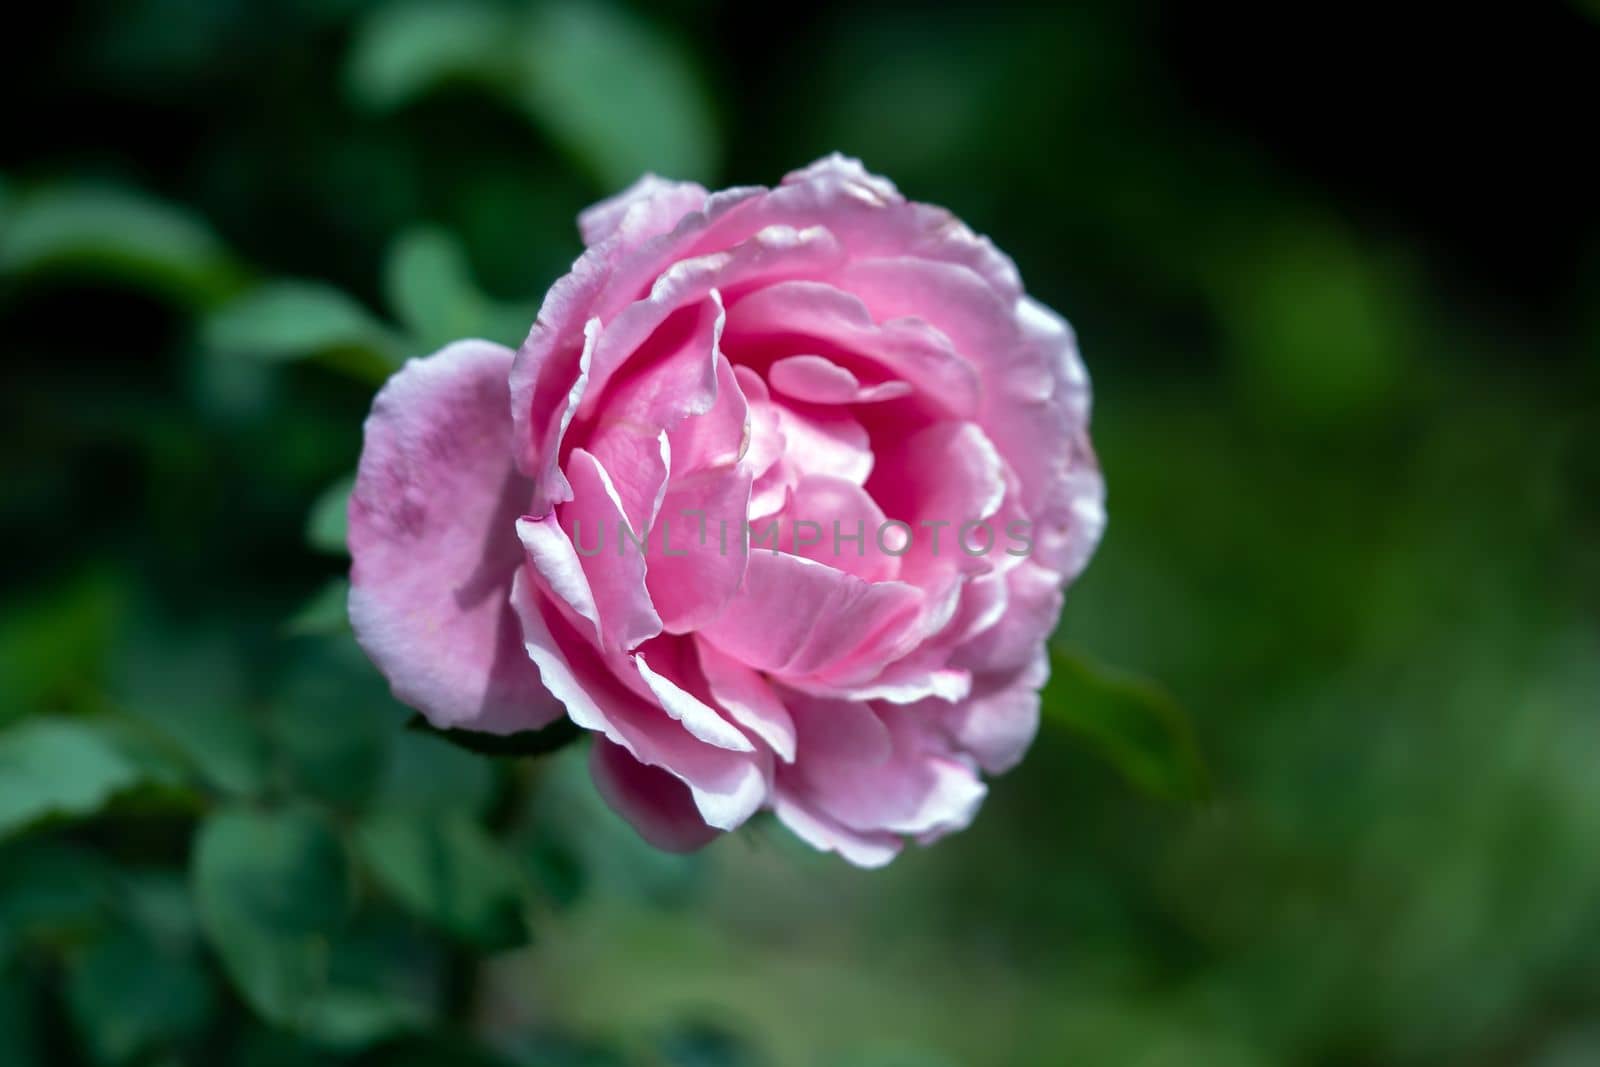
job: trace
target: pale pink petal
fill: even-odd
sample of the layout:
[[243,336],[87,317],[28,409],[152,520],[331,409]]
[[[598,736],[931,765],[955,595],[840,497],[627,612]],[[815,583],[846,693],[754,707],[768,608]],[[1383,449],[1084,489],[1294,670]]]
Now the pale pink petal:
[[[887,758],[871,752],[864,758],[832,737],[838,726],[830,712],[843,705],[799,704],[792,708],[797,726],[797,761],[778,770],[782,790],[792,790],[821,811],[850,829],[918,835],[945,833],[968,825],[986,794],[986,787],[971,767],[940,748],[934,732],[923,725],[910,708],[886,708],[881,714],[892,745]],[[813,748],[823,750],[814,758],[808,754]]]
[[779,417],[765,383],[758,373],[746,366],[733,367],[736,381],[746,402],[750,423],[748,447],[743,458],[753,475],[758,478],[767,472],[781,458],[786,446],[779,422]]
[[752,545],[742,594],[731,599],[722,613],[699,631],[701,636],[750,666],[782,677],[810,675],[839,665],[877,656],[889,660],[908,625],[922,612],[923,595],[914,588],[901,582],[872,583],[804,558],[776,553]]
[[[589,408],[581,426],[585,432],[597,435],[619,426],[625,431],[654,437],[659,431],[672,429],[685,418],[708,413],[716,402],[718,387],[719,338],[725,321],[720,294],[712,288],[703,300],[676,308],[633,353],[625,369],[604,381],[591,372],[590,384],[580,409]],[[603,395],[604,405],[595,409],[591,405]]]
[[952,662],[979,671],[1011,671],[1030,661],[1053,630],[1061,612],[1064,596],[1060,575],[1028,558],[1006,574],[1006,608],[990,626],[969,636],[952,654]]
[[860,382],[852,372],[821,356],[802,354],[782,358],[774,362],[768,369],[768,379],[773,389],[800,400],[821,403],[845,403],[857,396],[860,390]]
[[873,468],[874,456],[870,437],[866,429],[848,410],[813,406],[801,411],[796,405],[773,404],[786,449],[780,462],[790,466],[797,476],[808,474],[829,475],[860,485],[865,483]]
[[778,819],[805,843],[820,851],[834,852],[855,866],[872,869],[884,866],[894,859],[903,848],[903,839],[894,834],[883,832],[864,833],[850,829],[816,810],[807,803],[780,789],[775,794],[773,808]]
[[721,614],[744,580],[749,552],[746,524],[751,498],[751,477],[741,463],[728,467],[698,471],[672,482],[661,506],[659,520],[649,546],[647,584],[666,631],[683,634],[706,625]]
[[854,682],[832,682],[820,679],[790,679],[785,683],[790,687],[815,696],[848,701],[882,701],[893,704],[910,704],[932,699],[948,702],[962,701],[972,689],[972,675],[966,670],[931,665],[937,658],[924,659],[914,656],[890,664],[870,680]]
[[662,631],[662,621],[651,602],[646,586],[646,563],[642,554],[624,537],[626,521],[621,502],[604,468],[584,449],[575,449],[566,465],[575,497],[541,520],[523,519],[516,526],[533,566],[576,613],[594,623],[596,640],[607,650],[630,650]]
[[920,708],[931,720],[944,722],[954,743],[978,762],[983,769],[992,774],[1005,773],[1019,762],[1037,734],[1040,716],[1040,690],[1050,674],[1048,656],[1042,645],[1027,663],[1014,671],[980,676],[975,679],[971,695],[958,704],[928,703]]
[[709,826],[700,816],[691,792],[679,779],[664,771],[638,762],[623,748],[600,737],[595,739],[590,752],[591,774],[602,797],[611,808],[629,822],[648,843],[669,852],[689,852],[704,846],[721,832]]
[[669,439],[674,477],[713,467],[725,467],[739,461],[749,450],[751,443],[751,420],[749,406],[732,364],[719,352],[716,365],[714,402],[707,412],[683,419],[670,431]]
[[[583,447],[605,471],[631,531],[641,535],[654,525],[667,489],[670,452],[667,431],[619,421],[606,425],[604,431],[587,434]],[[591,528],[584,544],[593,543],[595,533]],[[613,545],[612,530],[607,529],[607,543]]]
[[531,331],[519,349],[509,375],[510,405],[514,429],[513,454],[521,471],[535,482],[531,513],[541,516],[557,503],[570,498],[570,489],[559,467],[561,441],[588,387],[589,371],[602,328],[601,321],[586,314],[607,279],[607,269],[596,249],[577,260],[572,272],[558,280],[549,291]]
[[559,717],[560,709],[541,684],[539,674],[521,648],[521,637],[507,598],[521,555],[514,524],[528,501],[530,485],[513,467],[506,379],[513,357],[509,349],[485,341],[456,342],[427,359],[412,360],[379,391],[365,425],[365,443],[349,510],[349,540],[353,561],[349,612],[357,640],[389,680],[396,696],[439,726],[505,732],[538,728]]
[[661,708],[621,681],[614,666],[574,629],[557,603],[541,593],[538,576],[526,568],[519,570],[513,582],[512,601],[522,625],[527,651],[539,667],[544,683],[578,726],[600,733],[629,752],[639,762],[661,768],[686,784],[704,821],[719,829],[733,829],[760,808],[769,793],[769,772],[758,753],[733,752],[700,742]]
[[680,309],[705,302],[715,290],[725,294],[754,284],[807,276],[840,260],[838,246],[824,229],[798,231],[791,228],[776,227],[756,233],[733,248],[671,263],[650,284],[649,291],[624,304],[606,324],[605,333],[596,347],[590,369],[591,388],[579,411],[593,412],[612,377],[638,358],[652,336]]
[[796,727],[796,758],[803,762],[847,762],[865,767],[877,767],[886,764],[893,755],[894,743],[889,728],[869,703],[821,697],[798,691],[784,684],[781,691]]
[[795,758],[795,730],[793,722],[781,699],[762,675],[721,651],[709,642],[696,640],[696,646],[702,671],[714,700],[733,720],[767,744],[780,759],[789,762]]
[[800,279],[774,283],[729,303],[725,348],[743,359],[782,360],[799,352],[820,351],[835,363],[846,365],[858,379],[903,381],[946,416],[970,418],[978,412],[979,378],[973,364],[959,353],[948,338],[920,318],[880,316],[887,321],[874,321],[874,313],[856,294],[816,280]]
[[840,226],[854,253],[861,256],[888,245],[919,257],[957,263],[980,274],[997,291],[1010,296],[1020,293],[1021,282],[1014,263],[996,248],[990,240],[973,232],[967,225],[941,206],[905,202],[891,182],[867,171],[858,160],[835,153],[785,177],[780,193],[799,185],[813,191],[808,199],[824,208],[844,197],[879,210],[866,212],[856,227]]
[[798,400],[818,404],[872,403],[910,395],[914,390],[910,383],[896,380],[863,385],[854,373],[824,356],[812,354],[800,354],[776,359],[768,369],[768,378],[774,389]]
[[586,209],[579,216],[579,229],[586,245],[597,245],[620,233],[625,236],[627,244],[634,245],[669,231],[685,216],[703,207],[709,194],[705,188],[695,183],[666,180],[648,172],[625,190]]
[[633,655],[633,661],[640,675],[670,717],[680,722],[691,735],[706,744],[736,752],[754,752],[754,745],[739,729],[720,716],[718,712],[670,679],[651,668],[643,651]]
[[896,579],[900,569],[900,558],[882,550],[877,542],[886,517],[876,501],[858,483],[831,475],[809,474],[800,477],[792,496],[779,516],[781,549],[873,582]]

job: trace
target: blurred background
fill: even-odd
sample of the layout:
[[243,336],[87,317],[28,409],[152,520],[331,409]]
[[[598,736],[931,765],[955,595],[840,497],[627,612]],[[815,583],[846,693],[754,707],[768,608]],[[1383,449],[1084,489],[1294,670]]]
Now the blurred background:
[[[1600,172],[1595,157],[1600,11],[1592,2],[1483,7],[1212,5],[1104,0],[1047,11],[994,5],[475,2],[109,0],[32,7],[4,44],[0,153],[0,539],[0,1065],[524,1065],[946,1067],[961,1065],[1583,1065],[1600,1063]],[[946,204],[1014,256],[1031,291],[1074,321],[1096,386],[1095,436],[1110,487],[1108,538],[1068,601],[1040,740],[969,831],[874,874],[813,853],[759,824],[686,859],[651,852],[593,797],[578,746],[541,759],[485,759],[413,730],[343,630],[342,506],[372,390],[399,361],[467,333],[517,343],[546,288],[579,252],[574,213],[648,170],[712,184],[766,183],[834,148],[860,157],[914,198]]]

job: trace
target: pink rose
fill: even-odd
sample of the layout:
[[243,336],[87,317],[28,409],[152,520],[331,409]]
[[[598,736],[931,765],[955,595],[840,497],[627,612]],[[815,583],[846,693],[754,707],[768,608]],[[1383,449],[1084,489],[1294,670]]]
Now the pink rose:
[[1012,261],[943,209],[906,201],[892,184],[835,154],[787,177],[778,188],[705,189],[649,176],[579,217],[587,251],[551,290],[522,349],[464,340],[402,368],[375,398],[350,509],[351,618],[360,642],[403,700],[438,726],[501,733],[539,728],[564,715],[594,734],[592,773],[606,800],[656,846],[689,850],[767,808],[805,841],[867,867],[887,863],[910,837],[926,843],[969,824],[986,791],[981,776],[1014,766],[1036,733],[1046,647],[1067,583],[1084,567],[1103,529],[1103,487],[1087,435],[1090,388],[1067,323],[1024,294]]

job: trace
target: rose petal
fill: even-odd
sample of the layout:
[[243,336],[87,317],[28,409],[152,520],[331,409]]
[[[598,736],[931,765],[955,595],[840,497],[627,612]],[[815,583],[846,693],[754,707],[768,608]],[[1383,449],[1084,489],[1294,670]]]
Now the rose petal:
[[792,719],[778,694],[760,674],[719,650],[709,642],[696,640],[696,646],[701,668],[713,698],[733,720],[765,742],[781,760],[788,762],[795,758],[795,729]]
[[745,518],[750,508],[751,480],[748,470],[738,465],[702,471],[673,480],[661,507],[660,519],[648,547],[646,583],[666,631],[680,634],[703,627],[719,616],[744,580],[749,552]]
[[855,482],[829,475],[809,474],[800,478],[793,494],[779,518],[782,550],[816,561],[871,582],[891,580],[899,576],[899,558],[880,549],[878,541],[886,517],[874,498]]
[[803,558],[752,546],[742,595],[732,598],[723,612],[700,630],[701,636],[751,667],[783,676],[814,674],[834,666],[876,656],[892,658],[890,650],[921,610],[923,597],[915,588],[900,582],[867,583],[858,577]]
[[349,540],[353,562],[349,613],[357,639],[389,681],[398,699],[422,712],[434,725],[497,732],[535,729],[559,717],[561,709],[541,685],[538,672],[521,649],[521,636],[507,597],[522,553],[513,528],[532,488],[512,465],[506,377],[514,355],[507,348],[480,341],[458,342],[425,359],[413,359],[380,390],[365,426],[365,441],[349,512]]
[[725,350],[755,362],[764,353],[780,361],[796,350],[821,349],[834,363],[849,364],[855,377],[875,380],[904,380],[944,416],[975,417],[979,404],[979,377],[974,367],[942,333],[919,318],[903,316],[879,323],[859,296],[831,284],[805,279],[774,283],[729,303]]
[[602,797],[611,808],[629,822],[649,844],[669,852],[691,852],[707,844],[720,833],[702,819],[695,805],[692,793],[681,781],[665,771],[639,763],[624,748],[597,737],[590,752],[591,774]]
[[910,395],[915,390],[907,381],[890,381],[864,386],[855,374],[824,356],[812,354],[801,354],[777,359],[768,367],[768,379],[774,389],[800,401],[822,404],[871,403]]
[[796,721],[798,760],[779,769],[779,779],[785,792],[792,789],[819,810],[850,829],[920,835],[949,832],[968,825],[986,794],[986,787],[970,767],[941,750],[910,708],[887,708],[882,715],[890,742],[889,755],[863,754],[837,741],[837,709],[849,705],[817,702],[792,706]]
[[646,564],[642,553],[624,537],[625,518],[621,502],[604,468],[584,449],[574,450],[567,464],[575,498],[541,520],[523,518],[516,526],[531,563],[550,586],[576,613],[593,624],[596,642],[610,650],[630,650],[662,631],[662,623],[646,589]]
[[733,829],[760,808],[769,791],[768,774],[757,753],[734,752],[702,743],[655,705],[621,682],[615,668],[573,629],[556,604],[540,593],[538,577],[525,567],[513,579],[512,601],[522,625],[527,651],[538,665],[545,684],[578,726],[600,733],[629,752],[637,761],[666,770],[686,784],[703,819],[717,829]]
[[706,189],[696,183],[666,180],[648,172],[626,189],[585,209],[579,216],[579,228],[585,244],[591,246],[598,245],[622,232],[625,238],[623,243],[635,246],[652,237],[668,232],[685,216],[703,207],[709,194]]
[[887,833],[862,833],[845,827],[789,793],[780,790],[775,794],[774,811],[780,821],[802,840],[820,851],[834,852],[856,866],[870,869],[882,867],[894,859],[903,847],[903,840],[896,835]]
[[638,672],[670,717],[680,722],[689,733],[706,744],[736,752],[753,752],[754,746],[739,729],[722,718],[715,709],[700,700],[669,678],[658,673],[649,666],[644,653],[640,652],[632,657]]

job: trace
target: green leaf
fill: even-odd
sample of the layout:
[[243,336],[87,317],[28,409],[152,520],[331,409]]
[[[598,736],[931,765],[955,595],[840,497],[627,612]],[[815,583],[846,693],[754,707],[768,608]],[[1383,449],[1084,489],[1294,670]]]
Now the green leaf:
[[111,278],[144,286],[196,304],[209,305],[236,289],[242,274],[214,233],[205,224],[179,208],[131,190],[108,187],[72,186],[44,189],[16,199],[0,232],[0,275],[27,276],[62,273]]
[[582,737],[585,732],[569,719],[563,718],[539,730],[522,731],[509,734],[493,734],[461,729],[446,729],[433,726],[421,715],[414,715],[407,723],[407,728],[437,737],[466,750],[482,755],[497,757],[522,757],[547,755],[563,748]]
[[1102,667],[1084,657],[1059,649],[1051,650],[1051,676],[1041,695],[1043,721],[1074,731],[1087,739],[1126,779],[1144,791],[1170,799],[1191,800],[1204,796],[1209,783],[1188,716],[1169,693],[1154,683]]
[[310,636],[348,633],[350,628],[347,607],[349,592],[349,580],[344,578],[333,578],[322,586],[285,624],[285,631],[292,636]]
[[296,642],[292,666],[284,673],[283,686],[272,703],[268,730],[288,786],[335,807],[349,811],[363,807],[376,789],[386,769],[388,741],[404,722],[403,711],[393,700],[383,682],[348,633],[336,636]]
[[43,1044],[35,1002],[35,991],[25,972],[20,974],[9,972],[4,966],[4,959],[0,956],[0,1063],[12,1067],[43,1067],[46,1061],[42,1048]]
[[358,848],[380,884],[405,908],[463,941],[485,950],[504,949],[528,942],[526,914],[527,889],[514,862],[478,823],[461,814],[380,813],[364,820],[357,834]]
[[1235,267],[1212,274],[1230,350],[1243,384],[1265,410],[1292,422],[1339,424],[1384,406],[1401,385],[1416,332],[1408,291],[1410,280],[1400,265],[1372,253],[1341,228],[1327,224],[1298,222],[1268,237]]
[[386,298],[397,317],[427,349],[434,349],[461,338],[482,338],[514,346],[523,339],[536,313],[536,308],[499,304],[482,293],[473,280],[464,247],[454,236],[438,228],[420,227],[399,237],[385,261]]
[[266,790],[271,775],[265,721],[252,703],[238,652],[221,636],[174,633],[153,629],[140,633],[121,654],[114,691],[119,708],[152,727],[188,760],[202,779],[224,793],[241,796],[259,795]]
[[50,717],[25,720],[0,733],[0,836],[47,817],[89,816],[102,808],[117,794],[139,784],[146,777],[142,768],[107,732],[86,720]]
[[31,838],[9,843],[0,848],[0,944],[23,942],[61,947],[81,942],[105,926],[115,890],[115,872],[100,854],[59,840]]
[[341,1046],[360,1046],[421,1021],[419,1007],[383,989],[374,976],[338,973],[338,936],[345,931],[351,896],[348,859],[342,844],[322,818],[304,809],[264,812],[235,807],[219,810],[203,823],[194,846],[191,874],[202,926],[230,979],[249,1005],[269,1022]]
[[218,353],[273,362],[289,362],[315,358],[367,381],[382,382],[401,364],[405,346],[367,310],[345,294],[322,283],[289,280],[264,283],[236,297],[206,317],[201,331],[204,346]]
[[98,681],[92,668],[104,662],[119,630],[127,624],[130,596],[127,581],[119,574],[95,569],[42,591],[36,597],[8,601],[5,620],[0,620],[0,724],[43,709],[94,707],[98,699]]
[[540,766],[534,786],[516,822],[511,845],[544,894],[559,906],[569,894],[649,902],[653,906],[681,906],[704,884],[705,858],[703,853],[667,853],[646,843],[621,816],[613,811],[594,788],[585,751],[574,745],[552,756]]
[[346,78],[352,98],[360,106],[373,111],[386,111],[403,105],[443,83],[454,81],[495,84],[505,81],[516,67],[514,12],[488,5],[466,2],[422,2],[384,5],[376,10],[357,30]]
[[352,472],[331,485],[320,494],[309,512],[306,530],[306,538],[311,547],[330,554],[347,554],[347,513],[349,498],[354,486],[355,476]]
[[395,730],[389,737],[387,767],[372,803],[377,810],[418,813],[457,812],[476,817],[486,812],[493,797],[495,781],[495,763],[437,737],[413,730]]
[[207,1023],[213,1004],[212,988],[195,958],[171,952],[132,927],[121,927],[83,949],[69,962],[66,985],[67,998],[77,1032],[85,1038],[94,1060],[102,1064],[122,1064],[142,1058],[197,1033]]
[[607,188],[621,188],[649,170],[683,179],[712,179],[719,163],[717,138],[706,93],[691,57],[675,41],[623,9],[603,3],[572,1],[543,5],[534,12],[526,44],[520,98],[528,113]]

